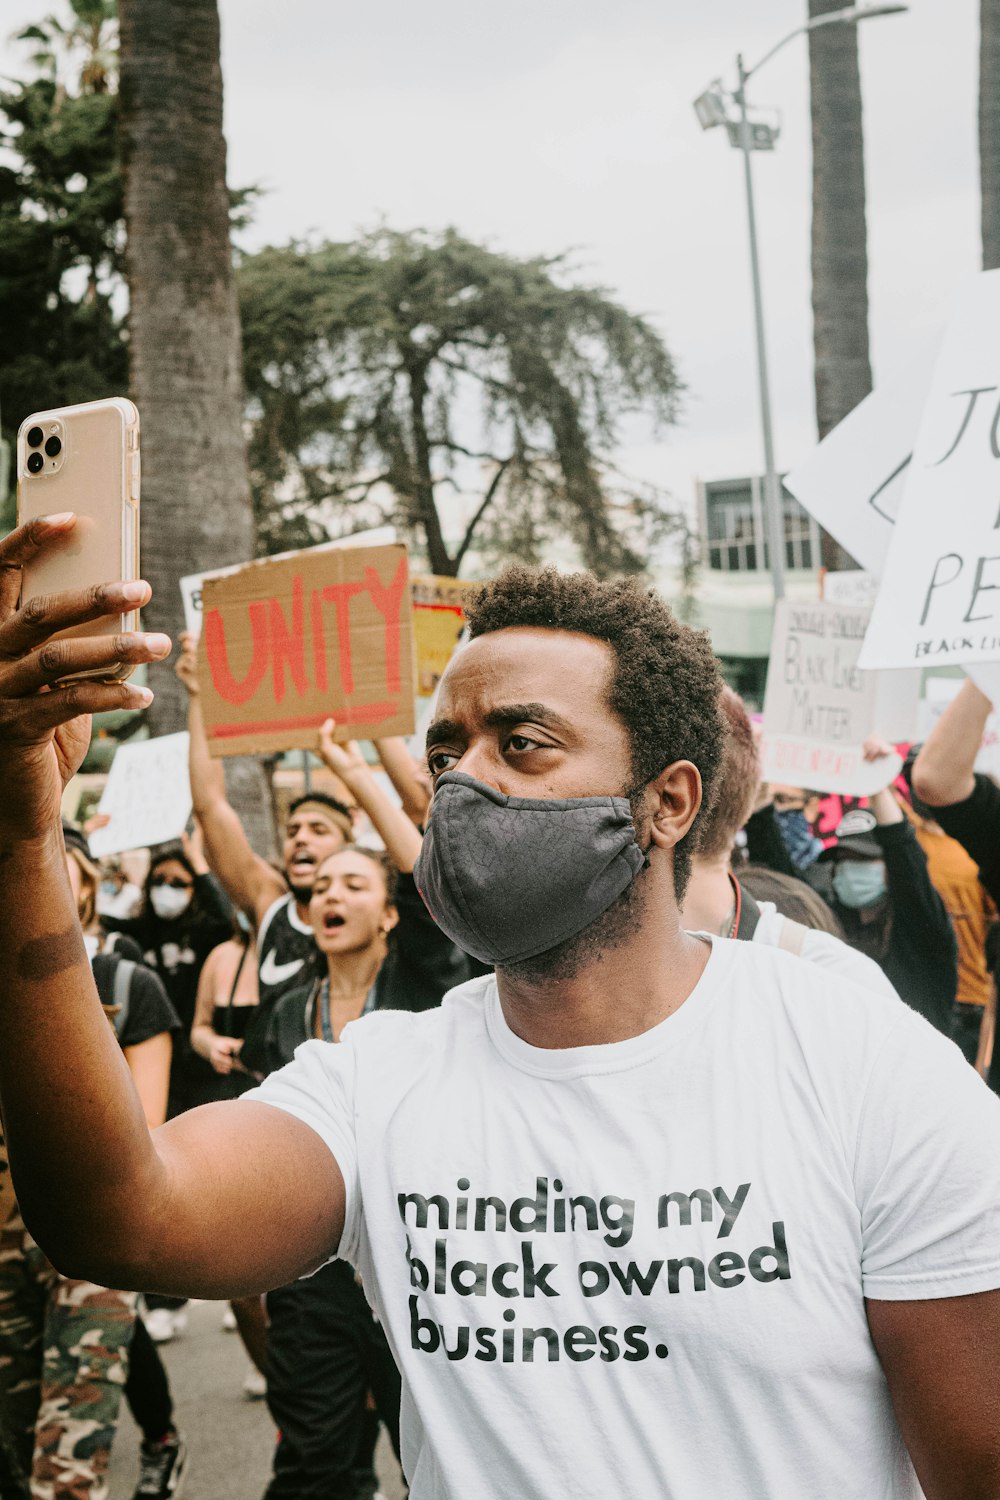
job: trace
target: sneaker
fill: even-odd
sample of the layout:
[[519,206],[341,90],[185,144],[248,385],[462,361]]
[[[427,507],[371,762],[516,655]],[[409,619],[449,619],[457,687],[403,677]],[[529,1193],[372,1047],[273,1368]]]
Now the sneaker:
[[140,1472],[138,1485],[132,1500],[177,1500],[181,1493],[187,1462],[187,1450],[183,1437],[177,1433],[173,1433],[160,1441],[142,1444],[140,1450]]
[[267,1383],[264,1375],[251,1365],[242,1385],[242,1391],[246,1400],[259,1400],[265,1398],[267,1394]]
[[237,1321],[231,1307],[227,1305],[222,1317],[221,1324],[221,1331],[230,1332],[236,1331],[237,1327]]
[[171,1341],[176,1335],[178,1331],[175,1325],[174,1314],[167,1308],[158,1307],[147,1310],[144,1320],[149,1334],[154,1343],[161,1344]]

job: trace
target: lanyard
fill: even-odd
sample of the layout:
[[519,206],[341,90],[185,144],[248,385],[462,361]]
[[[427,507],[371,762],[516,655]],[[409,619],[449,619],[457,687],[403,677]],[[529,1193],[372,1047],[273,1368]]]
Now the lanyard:
[[[321,1032],[324,1042],[331,1043],[335,1042],[330,1013],[329,978],[324,978],[321,983],[319,993]],[[375,993],[376,987],[374,982],[367,994],[364,1006],[361,1015],[368,1014],[375,1007]]]

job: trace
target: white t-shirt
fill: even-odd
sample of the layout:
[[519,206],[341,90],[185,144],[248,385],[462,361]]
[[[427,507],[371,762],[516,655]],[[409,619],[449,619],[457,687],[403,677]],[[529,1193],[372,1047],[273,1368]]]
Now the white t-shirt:
[[[795,950],[805,960],[864,987],[877,990],[892,998],[898,998],[897,993],[881,968],[874,960],[856,950],[835,935],[795,923],[793,926],[801,937],[801,946]],[[779,912],[772,902],[759,902],[760,918],[751,940],[773,947],[782,946],[782,936],[788,919]]]
[[270,1101],[308,1124],[328,1143],[348,1186],[342,1255],[358,1267],[403,1373],[402,1453],[414,1500],[468,1500],[472,1497],[680,1500],[727,1496],[767,1500],[908,1500],[920,1494],[867,1327],[863,1300],[936,1298],[1000,1288],[1000,1105],[954,1047],[901,1002],[803,966],[799,959],[766,946],[716,940],[703,976],[681,1009],[646,1033],[614,1045],[545,1051],[528,1045],[506,1026],[492,976],[456,988],[436,1012],[378,1012],[344,1029],[342,1045],[305,1042],[293,1062],[246,1098]]

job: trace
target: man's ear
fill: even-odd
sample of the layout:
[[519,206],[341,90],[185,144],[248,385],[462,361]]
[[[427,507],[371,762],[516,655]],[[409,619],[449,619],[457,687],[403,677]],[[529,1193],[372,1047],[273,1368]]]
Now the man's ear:
[[691,761],[681,760],[671,764],[647,787],[647,795],[653,804],[650,810],[652,842],[659,848],[672,849],[688,834],[700,808],[702,799],[702,786],[700,772]]

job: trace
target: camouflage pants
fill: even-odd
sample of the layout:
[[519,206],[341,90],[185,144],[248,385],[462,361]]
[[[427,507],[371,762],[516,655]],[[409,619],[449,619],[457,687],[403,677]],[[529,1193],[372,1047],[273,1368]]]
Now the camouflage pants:
[[106,1500],[106,1473],[127,1371],[128,1350],[136,1314],[136,1294],[114,1291],[60,1276],[28,1235],[16,1215],[0,1233],[0,1391],[15,1448],[29,1480],[32,1500]]

